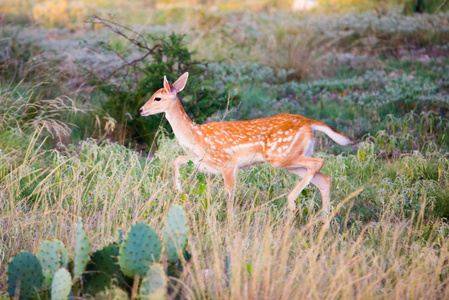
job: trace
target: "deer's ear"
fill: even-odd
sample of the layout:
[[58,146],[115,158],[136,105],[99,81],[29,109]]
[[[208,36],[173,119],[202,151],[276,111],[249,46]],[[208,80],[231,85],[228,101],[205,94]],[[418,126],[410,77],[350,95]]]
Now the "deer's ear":
[[167,80],[166,76],[164,76],[164,89],[165,89],[167,93],[172,94],[172,93],[176,93],[176,91],[172,84]]
[[187,82],[187,81],[189,74],[190,73],[186,72],[178,78],[176,82],[173,83],[173,85],[175,88],[177,92],[179,92],[183,90]]

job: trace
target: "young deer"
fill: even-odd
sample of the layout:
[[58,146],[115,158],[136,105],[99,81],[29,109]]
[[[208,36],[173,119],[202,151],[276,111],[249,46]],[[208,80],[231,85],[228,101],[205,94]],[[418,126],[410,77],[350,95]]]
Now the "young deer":
[[267,162],[275,167],[282,167],[303,178],[287,196],[289,209],[295,210],[296,206],[295,201],[303,189],[311,182],[319,188],[322,198],[322,208],[329,215],[330,205],[331,179],[320,171],[324,163],[323,159],[309,157],[313,154],[315,132],[320,131],[325,133],[339,145],[348,145],[353,143],[350,139],[335,129],[323,123],[300,116],[286,113],[266,118],[244,121],[216,122],[200,125],[193,123],[185,112],[177,94],[183,90],[188,78],[188,73],[184,73],[177,81],[172,84],[164,77],[164,87],[155,92],[143,107],[139,110],[142,116],[147,116],[165,112],[168,120],[182,148],[187,152],[188,156],[180,156],[174,160],[174,175],[177,189],[182,191],[181,184],[179,180],[179,168],[190,160],[202,171],[215,174],[222,173],[228,194],[227,206],[228,212],[232,210],[233,191],[235,179],[239,169],[245,167]]

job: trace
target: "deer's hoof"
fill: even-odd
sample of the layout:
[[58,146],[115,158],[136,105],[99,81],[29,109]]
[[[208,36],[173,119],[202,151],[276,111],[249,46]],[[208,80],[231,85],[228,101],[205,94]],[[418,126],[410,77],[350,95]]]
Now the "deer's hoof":
[[295,201],[288,201],[288,206],[291,211],[292,211],[296,210],[296,206]]

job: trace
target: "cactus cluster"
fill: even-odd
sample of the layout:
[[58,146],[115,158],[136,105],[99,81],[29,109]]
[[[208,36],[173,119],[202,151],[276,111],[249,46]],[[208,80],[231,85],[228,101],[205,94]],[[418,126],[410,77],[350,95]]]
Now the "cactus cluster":
[[154,262],[159,261],[161,250],[161,243],[157,235],[151,227],[144,223],[136,223],[131,229],[126,239],[121,245],[119,253],[119,263],[125,275],[133,278],[137,273],[142,277],[145,275],[150,265]]
[[[44,278],[41,265],[38,259],[33,254],[26,250],[22,250],[13,257],[8,264],[7,271],[9,286],[9,292],[10,296],[20,299],[31,299],[36,297],[38,292],[42,287],[44,282]],[[19,296],[15,294],[19,292]]]
[[180,259],[180,255],[185,249],[187,242],[187,223],[186,219],[185,214],[181,206],[175,205],[169,212],[166,219],[166,223],[163,230],[163,235],[165,246],[169,261],[173,263],[178,261]]
[[114,284],[121,288],[126,288],[126,286],[130,285],[127,281],[118,263],[118,258],[120,246],[116,243],[112,243],[106,247],[95,252],[91,255],[90,260],[86,268],[86,272],[83,276],[83,282],[84,292],[91,295],[94,295],[101,291],[108,290],[112,288]]
[[51,299],[54,300],[67,300],[71,290],[72,282],[72,278],[70,273],[64,268],[61,268],[55,272],[53,282],[52,280],[51,289]]
[[115,288],[111,289],[107,289],[103,291],[101,291],[95,295],[95,299],[98,300],[119,300],[128,299],[128,293],[123,290],[119,288]]
[[66,268],[69,262],[70,257],[68,251],[62,242],[56,239],[48,239],[43,242],[36,254],[36,256],[40,262],[44,276],[44,286],[48,289],[51,285],[55,272],[59,270],[60,267]]
[[160,264],[153,264],[148,270],[145,278],[143,280],[139,292],[141,299],[149,299],[154,300],[163,299],[166,297],[167,287],[167,282],[164,270]]
[[35,256],[27,250],[21,251],[10,259],[7,269],[7,273],[9,284],[9,296],[21,299],[48,299],[63,300],[75,297],[93,296],[97,299],[128,299],[132,285],[139,288],[132,294],[141,299],[164,299],[167,294],[167,276],[160,261],[163,246],[169,262],[168,269],[181,266],[179,260],[187,244],[187,229],[185,213],[180,205],[175,205],[168,213],[163,231],[163,245],[156,233],[149,225],[139,222],[134,224],[122,244],[113,243],[93,253],[88,237],[83,227],[82,219],[78,218],[74,255],[72,260],[67,249],[62,242],[56,239],[47,239],[42,243]]
[[76,244],[74,262],[74,279],[77,279],[84,272],[86,267],[89,260],[89,255],[91,248],[87,235],[84,229],[81,217],[79,217],[78,222],[76,234]]

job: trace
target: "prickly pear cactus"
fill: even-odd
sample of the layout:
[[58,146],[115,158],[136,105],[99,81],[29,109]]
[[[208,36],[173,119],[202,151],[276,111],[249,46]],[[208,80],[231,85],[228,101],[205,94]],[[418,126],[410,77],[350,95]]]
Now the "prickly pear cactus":
[[15,298],[16,288],[20,294],[19,299],[32,299],[37,296],[38,290],[42,288],[44,279],[40,262],[35,256],[28,251],[22,250],[10,260],[7,269],[7,273],[9,284],[9,295]]
[[161,243],[155,232],[149,225],[140,222],[133,225],[126,239],[121,245],[119,253],[119,263],[121,268],[125,275],[133,278],[137,274],[144,277],[150,265],[154,262],[159,261],[161,250]]
[[146,276],[143,280],[139,292],[141,299],[146,299],[157,300],[166,298],[167,288],[167,281],[165,273],[161,265],[159,264],[153,264],[148,270]]
[[70,293],[72,285],[72,279],[70,273],[64,268],[60,268],[55,272],[53,281],[51,287],[51,299],[54,300],[67,300]]
[[129,299],[127,293],[119,288],[113,288],[115,289],[111,289],[103,291],[100,292],[95,295],[95,299],[98,300],[125,300]]
[[169,261],[174,263],[174,262],[178,261],[182,252],[186,248],[187,240],[187,236],[188,232],[186,219],[184,211],[180,205],[174,205],[170,210],[168,214],[166,219],[165,224],[163,231],[163,235],[165,247],[168,257]]
[[53,279],[54,274],[59,268],[63,267],[67,267],[69,260],[69,256],[68,252],[66,248],[62,242],[56,239],[46,239],[41,245],[36,255],[40,262],[42,267],[44,276],[45,288],[49,288]]
[[118,264],[119,246],[118,244],[113,243],[104,248],[93,253],[87,266],[85,274],[83,276],[83,285],[85,294],[94,295],[99,292],[111,288],[113,283],[119,287],[126,288],[126,285],[124,275]]
[[74,269],[73,271],[74,279],[77,279],[85,270],[87,264],[89,260],[89,253],[91,249],[91,245],[90,244],[86,233],[83,227],[82,219],[83,218],[79,217],[78,221],[76,237],[76,242],[74,262]]

